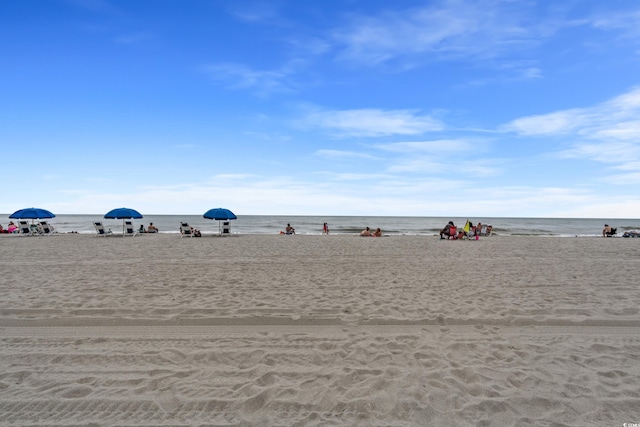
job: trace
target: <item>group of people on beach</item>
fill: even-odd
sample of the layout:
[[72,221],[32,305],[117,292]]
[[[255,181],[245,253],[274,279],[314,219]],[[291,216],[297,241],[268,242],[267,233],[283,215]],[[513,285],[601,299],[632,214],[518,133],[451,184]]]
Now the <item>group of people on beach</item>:
[[444,228],[440,230],[440,239],[448,239],[452,240],[465,239],[473,239],[478,240],[480,236],[490,236],[492,233],[492,224],[485,225],[480,222],[475,225],[470,221],[468,219],[463,229],[459,229],[455,225],[453,221],[449,221]]
[[[617,235],[617,228],[612,228],[609,224],[605,224],[603,229],[602,232],[602,236],[605,237],[612,237]],[[636,230],[628,230],[623,233],[622,237],[627,238],[633,238],[640,237],[640,231]]]
[[15,225],[13,221],[10,221],[7,228],[5,230],[1,224],[0,227],[0,233],[5,234],[17,233],[19,230],[17,226]]
[[[366,227],[359,235],[361,236],[382,237],[382,230],[378,227],[375,231],[371,231],[370,227]],[[284,235],[295,235],[295,228],[288,223],[284,231],[280,230],[279,234]],[[328,235],[330,231],[329,230],[328,223],[324,221],[322,232],[323,235]]]
[[382,232],[380,228],[378,228],[374,231],[371,231],[369,227],[366,227],[365,229],[360,232],[360,236],[365,237],[380,237],[382,236]]
[[159,229],[155,226],[154,225],[152,221],[147,228],[146,230],[144,227],[145,226],[141,224],[139,229],[138,232],[141,233],[158,233],[159,231]]

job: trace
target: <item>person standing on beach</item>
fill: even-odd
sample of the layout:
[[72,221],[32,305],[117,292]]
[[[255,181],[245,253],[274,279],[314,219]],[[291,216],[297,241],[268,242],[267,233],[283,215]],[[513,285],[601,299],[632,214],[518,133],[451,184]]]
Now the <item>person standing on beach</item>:
[[328,223],[327,225],[326,221],[323,225],[323,234],[324,234],[328,235],[329,233]]

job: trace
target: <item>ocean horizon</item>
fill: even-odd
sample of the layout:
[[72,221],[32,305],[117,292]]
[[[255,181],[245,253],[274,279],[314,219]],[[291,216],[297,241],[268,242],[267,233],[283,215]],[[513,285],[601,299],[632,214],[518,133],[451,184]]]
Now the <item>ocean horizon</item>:
[[[238,215],[238,219],[230,222],[232,234],[278,234],[290,223],[295,229],[297,234],[306,235],[322,235],[323,223],[327,222],[331,234],[357,234],[366,227],[375,228],[380,227],[385,235],[437,235],[440,229],[450,220],[461,228],[469,220],[474,224],[480,222],[485,225],[491,224],[496,235],[512,236],[517,235],[572,237],[593,237],[600,236],[605,223],[617,229],[619,237],[626,231],[640,229],[640,219],[572,218],[531,218],[489,217],[473,218],[451,217],[368,216],[244,215]],[[161,233],[179,233],[180,222],[185,222],[207,234],[218,233],[220,224],[199,215],[146,215],[141,219],[133,220],[136,230],[141,225],[147,226],[151,223],[158,227]],[[54,227],[56,232],[90,234],[96,233],[93,223],[100,220],[107,229],[111,229],[116,233],[122,229],[122,220],[105,219],[103,214],[61,214],[47,221]],[[8,214],[0,214],[0,223],[6,228],[10,220]]]

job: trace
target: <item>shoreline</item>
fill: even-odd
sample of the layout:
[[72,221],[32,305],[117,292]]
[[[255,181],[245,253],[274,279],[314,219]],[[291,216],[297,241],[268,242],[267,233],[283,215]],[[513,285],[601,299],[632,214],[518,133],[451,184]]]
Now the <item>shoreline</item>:
[[[415,235],[422,236],[437,235],[446,223],[451,220],[460,225],[465,223],[466,218],[420,217],[325,217],[303,216],[291,217],[243,216],[234,221],[230,221],[231,234],[267,235],[276,234],[283,230],[288,222],[294,225],[298,235],[322,235],[323,225],[327,220],[331,235],[346,234],[357,235],[367,226],[373,229],[380,228],[385,235]],[[486,225],[492,224],[494,233],[500,236],[519,235],[543,235],[568,237],[601,236],[603,224],[608,223],[618,230],[619,237],[626,231],[640,229],[640,219],[623,219],[619,220],[603,219],[497,218],[475,218],[472,222],[481,222]],[[159,229],[162,234],[178,234],[181,222],[185,222],[207,234],[217,234],[221,225],[197,215],[190,216],[164,215],[153,216],[149,215],[142,220],[134,220],[134,229],[138,230],[141,225],[145,227],[152,221]],[[94,221],[101,221],[106,230],[110,228],[115,232],[122,231],[122,221],[105,220],[100,216],[78,215],[60,215],[48,222],[59,232],[69,232],[76,231],[82,234],[95,234]],[[6,225],[9,219],[0,217],[0,224]]]
[[[250,237],[271,237],[276,236],[285,238],[326,237],[368,237],[377,238],[373,236],[360,236],[359,233],[331,233],[327,235],[320,232],[316,233],[297,233],[294,235],[289,235],[277,233],[243,233],[233,232],[229,234],[221,234],[207,230],[201,231],[204,238],[214,237],[219,238]],[[503,234],[495,233],[490,236],[482,236],[479,240],[499,238],[576,238],[580,239],[603,238],[603,236],[594,234],[589,235],[529,234]],[[95,232],[86,231],[80,232],[75,231],[61,232],[54,231],[52,234],[44,235],[29,235],[25,236],[18,233],[0,233],[0,238],[7,237],[39,237],[44,238],[58,236],[79,236],[107,238],[122,237],[122,232],[115,232],[111,235],[103,236],[99,235]],[[126,238],[137,237],[169,236],[180,237],[180,230],[174,231],[161,231],[157,233],[140,233],[133,236],[129,235],[125,235]],[[382,238],[392,237],[397,238],[439,238],[439,234],[383,234]],[[618,235],[608,236],[607,239],[616,239],[621,238],[626,239],[620,232]],[[461,241],[475,241],[475,239],[468,239],[466,238]],[[191,238],[185,235],[185,239]],[[629,237],[633,241],[635,237]]]

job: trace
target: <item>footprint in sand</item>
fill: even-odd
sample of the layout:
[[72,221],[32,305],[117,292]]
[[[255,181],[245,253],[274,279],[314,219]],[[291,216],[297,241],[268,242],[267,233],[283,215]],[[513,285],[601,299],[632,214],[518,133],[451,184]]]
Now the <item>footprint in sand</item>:
[[92,393],[92,389],[88,387],[74,387],[74,388],[67,390],[66,390],[60,394],[64,398],[71,399],[82,398]]
[[171,389],[166,389],[159,392],[155,399],[158,404],[164,411],[168,413],[172,413],[176,411],[181,405],[181,401],[177,397],[175,392]]

